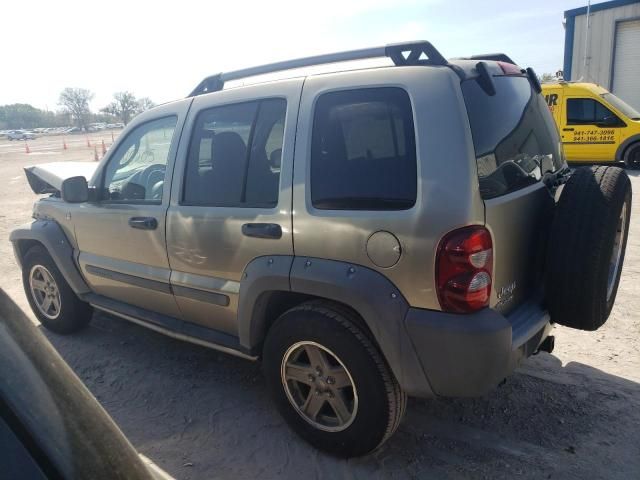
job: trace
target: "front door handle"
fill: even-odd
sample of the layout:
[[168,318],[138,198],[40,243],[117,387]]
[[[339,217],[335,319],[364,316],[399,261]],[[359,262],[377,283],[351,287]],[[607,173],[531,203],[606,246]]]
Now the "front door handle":
[[130,227],[138,229],[149,230],[154,230],[158,227],[158,223],[156,218],[152,217],[131,217],[128,222]]
[[563,128],[563,131],[574,131],[574,128]]
[[242,231],[243,235],[251,237],[269,239],[280,239],[282,236],[282,230],[280,225],[272,223],[247,223],[242,225]]

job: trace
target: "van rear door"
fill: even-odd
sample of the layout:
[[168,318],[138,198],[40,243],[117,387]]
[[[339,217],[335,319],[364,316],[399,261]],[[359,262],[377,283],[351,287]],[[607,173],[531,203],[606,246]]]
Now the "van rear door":
[[480,190],[485,206],[485,222],[493,237],[494,265],[493,285],[490,306],[506,314],[541,290],[545,248],[553,213],[554,200],[542,180],[545,173],[558,171],[564,165],[558,133],[545,99],[534,91],[527,77],[519,75],[501,75],[493,77],[496,92],[493,96],[487,93],[476,79],[462,81],[462,89],[468,113],[476,155]]

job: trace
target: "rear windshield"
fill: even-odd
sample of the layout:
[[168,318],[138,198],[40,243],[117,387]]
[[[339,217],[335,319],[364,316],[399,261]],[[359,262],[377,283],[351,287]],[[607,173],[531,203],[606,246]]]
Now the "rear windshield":
[[490,97],[474,78],[461,83],[468,114],[476,156],[481,196],[485,199],[494,198],[520,189],[539,181],[546,172],[552,172],[560,168],[563,162],[560,147],[560,142],[555,125],[542,96],[534,93],[527,77],[501,76],[494,78],[496,94]]

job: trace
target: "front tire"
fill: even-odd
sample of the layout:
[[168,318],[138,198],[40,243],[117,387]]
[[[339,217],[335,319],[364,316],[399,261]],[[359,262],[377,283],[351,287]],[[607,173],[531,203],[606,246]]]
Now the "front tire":
[[635,170],[640,169],[640,141],[628,147],[626,151],[624,156],[624,160],[625,166],[629,169],[633,169]]
[[91,318],[92,310],[91,306],[77,297],[64,278],[46,249],[41,246],[34,246],[28,250],[24,256],[22,264],[22,276],[24,290],[32,310],[38,319],[47,329],[60,334],[69,334],[80,330],[88,324]]
[[402,418],[406,405],[406,397],[377,349],[359,327],[352,314],[328,302],[314,301],[297,306],[284,313],[271,328],[265,342],[263,353],[263,369],[273,399],[279,411],[291,428],[316,448],[337,456],[350,457],[367,454],[382,445],[396,430]]

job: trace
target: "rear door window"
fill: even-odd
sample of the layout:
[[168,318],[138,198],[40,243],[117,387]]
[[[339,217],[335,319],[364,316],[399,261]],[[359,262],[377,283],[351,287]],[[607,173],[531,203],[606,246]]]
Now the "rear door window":
[[276,206],[278,199],[280,170],[286,109],[286,101],[282,99],[267,99],[258,101],[216,107],[202,111],[197,118],[190,145],[184,186],[183,203],[187,205],[240,207],[249,208],[270,208]]
[[417,174],[414,126],[410,100],[405,90],[398,88],[371,88],[327,93],[320,96],[317,102],[314,117],[311,158],[311,193],[312,205],[318,209],[353,210],[399,210],[411,208],[415,204],[417,191]]
[[563,162],[560,149],[560,140],[552,117],[542,96],[535,93],[526,77],[508,76],[494,77],[496,92],[492,97],[486,94],[475,79],[462,82],[462,89],[467,109],[475,150],[481,195],[485,199],[497,197],[518,190],[541,180],[544,173],[558,170]]

